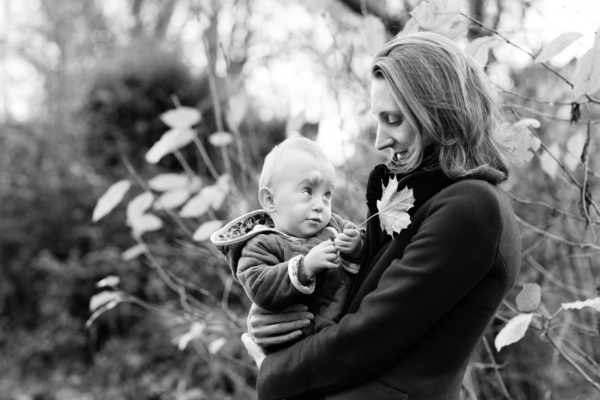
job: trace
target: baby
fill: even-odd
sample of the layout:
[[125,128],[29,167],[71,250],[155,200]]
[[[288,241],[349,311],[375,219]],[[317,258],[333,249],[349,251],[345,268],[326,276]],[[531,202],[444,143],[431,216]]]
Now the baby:
[[251,212],[233,220],[211,236],[211,240],[227,258],[234,274],[241,283],[250,299],[259,306],[270,311],[281,311],[293,304],[305,304],[314,315],[314,326],[302,331],[306,336],[330,324],[338,321],[362,253],[363,236],[352,223],[331,212],[331,200],[334,189],[335,170],[319,146],[310,140],[299,135],[288,139],[277,146],[267,155],[259,181],[259,200],[263,209]]

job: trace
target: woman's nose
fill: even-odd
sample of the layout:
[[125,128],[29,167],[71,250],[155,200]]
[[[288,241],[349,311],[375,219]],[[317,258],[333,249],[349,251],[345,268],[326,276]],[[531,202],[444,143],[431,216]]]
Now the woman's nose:
[[385,130],[380,127],[378,127],[375,146],[378,150],[383,150],[390,147],[394,144],[392,139],[385,131]]

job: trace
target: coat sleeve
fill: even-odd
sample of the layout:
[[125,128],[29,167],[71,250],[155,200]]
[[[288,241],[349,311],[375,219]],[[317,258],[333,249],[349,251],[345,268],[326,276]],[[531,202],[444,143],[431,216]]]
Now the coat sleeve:
[[281,250],[277,251],[268,241],[255,239],[249,241],[243,249],[237,268],[237,276],[249,298],[260,307],[270,311],[280,311],[291,305],[301,303],[306,299],[306,294],[302,293],[292,285],[288,272],[288,266],[289,260],[283,260],[283,254]]
[[467,194],[461,185],[455,184],[432,202],[421,225],[406,248],[402,258],[394,260],[382,275],[376,288],[363,299],[357,312],[343,317],[339,324],[330,326],[290,347],[267,356],[261,367],[257,384],[259,400],[279,399],[305,393],[328,393],[357,385],[385,371],[473,287],[492,267],[502,227],[500,206],[494,193],[482,184],[469,186]]

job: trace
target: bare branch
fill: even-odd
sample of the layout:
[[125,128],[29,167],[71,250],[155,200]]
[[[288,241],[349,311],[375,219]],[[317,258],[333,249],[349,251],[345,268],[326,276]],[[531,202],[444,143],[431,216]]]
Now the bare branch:
[[555,241],[571,246],[580,248],[582,249],[587,248],[591,248],[600,251],[600,246],[596,245],[592,243],[580,242],[576,242],[570,241],[557,235],[555,235],[528,223],[518,216],[516,216],[517,221],[524,226]]

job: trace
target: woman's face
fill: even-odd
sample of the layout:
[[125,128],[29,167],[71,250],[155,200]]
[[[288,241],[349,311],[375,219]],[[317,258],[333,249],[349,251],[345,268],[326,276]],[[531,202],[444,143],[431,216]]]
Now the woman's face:
[[381,78],[377,78],[373,80],[371,91],[371,104],[372,112],[377,119],[378,126],[377,130],[376,147],[378,150],[391,149],[394,156],[401,158],[405,155],[417,134],[404,117],[393,97],[387,81]]

